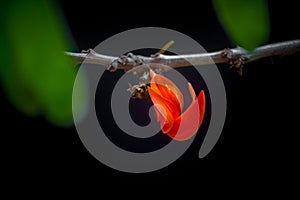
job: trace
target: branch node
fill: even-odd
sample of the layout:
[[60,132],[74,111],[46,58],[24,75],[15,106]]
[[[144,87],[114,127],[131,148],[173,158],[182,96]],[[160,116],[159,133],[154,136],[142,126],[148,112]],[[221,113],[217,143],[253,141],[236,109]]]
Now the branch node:
[[232,59],[233,55],[233,51],[229,48],[227,48],[223,50],[222,55],[224,57],[228,58],[229,60]]
[[118,59],[116,59],[108,65],[106,69],[110,72],[115,72],[118,68]]
[[119,57],[112,61],[107,68],[110,72],[113,72],[117,70],[118,69],[122,69],[125,71],[127,71],[133,68],[134,67],[141,65],[144,63],[143,59],[139,56],[135,55],[132,53],[127,53],[129,54],[119,56]]
[[243,68],[243,67],[246,62],[248,58],[243,55],[243,53],[239,52],[234,53],[231,49],[227,48],[223,50],[222,55],[222,56],[227,58],[228,60],[229,67],[230,69],[234,67],[236,68],[238,73],[242,76]]

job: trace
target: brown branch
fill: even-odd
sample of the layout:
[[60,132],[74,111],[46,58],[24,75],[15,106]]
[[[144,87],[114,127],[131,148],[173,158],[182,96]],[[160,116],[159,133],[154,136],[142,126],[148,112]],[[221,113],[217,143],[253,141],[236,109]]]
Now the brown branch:
[[247,51],[239,47],[238,48],[228,49],[210,53],[189,54],[183,55],[170,55],[156,54],[149,57],[142,56],[138,55],[134,55],[130,53],[125,56],[116,57],[105,55],[99,54],[92,50],[88,50],[87,52],[77,53],[69,52],[65,52],[65,54],[72,57],[77,61],[81,63],[82,62],[102,65],[108,67],[108,70],[113,71],[117,69],[122,69],[126,71],[131,69],[136,66],[143,64],[154,63],[158,63],[167,65],[174,68],[178,67],[182,67],[194,65],[203,65],[216,63],[228,63],[233,66],[237,67],[241,74],[242,65],[258,59],[274,56],[282,55],[286,55],[298,52],[300,52],[300,40],[292,40],[294,41],[289,41],[266,45],[257,48],[252,51]]

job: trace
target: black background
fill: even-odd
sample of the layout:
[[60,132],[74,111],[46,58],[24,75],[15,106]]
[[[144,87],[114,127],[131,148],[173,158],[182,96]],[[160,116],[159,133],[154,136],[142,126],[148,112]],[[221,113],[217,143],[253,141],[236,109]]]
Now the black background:
[[[63,187],[73,183],[78,186],[82,186],[93,181],[99,186],[112,180],[111,186],[116,188],[126,186],[133,188],[138,185],[143,186],[150,182],[154,188],[171,186],[175,190],[181,190],[183,186],[195,185],[199,187],[206,186],[228,185],[242,189],[248,194],[255,193],[259,191],[267,191],[266,186],[272,186],[271,193],[276,187],[278,192],[285,185],[290,182],[289,178],[296,177],[296,161],[299,157],[296,137],[300,130],[296,127],[298,118],[296,111],[296,95],[299,91],[296,70],[300,65],[299,54],[262,60],[245,65],[244,74],[241,78],[235,70],[230,70],[224,65],[218,65],[226,88],[228,104],[226,122],[219,141],[209,155],[202,159],[198,159],[199,144],[193,144],[189,150],[176,162],[165,168],[151,173],[141,174],[131,174],[117,171],[103,165],[89,154],[81,142],[74,127],[70,128],[62,128],[54,127],[41,117],[29,118],[16,111],[0,90],[1,101],[0,110],[4,121],[1,133],[5,139],[1,142],[9,146],[3,150],[6,161],[2,164],[8,166],[11,184],[20,184],[26,186],[29,180],[37,185],[53,182],[55,187],[59,185]],[[76,48],[72,51],[78,51],[95,47],[98,43],[115,34],[133,28],[151,26],[170,28],[181,32],[191,37],[197,41],[208,51],[213,51],[235,46],[229,40],[217,18],[211,2],[199,2],[199,4],[184,2],[174,2],[164,5],[159,2],[109,2],[104,5],[99,1],[94,3],[87,1],[71,2],[61,0],[60,4]],[[268,43],[278,42],[300,38],[300,32],[297,28],[299,16],[298,6],[287,1],[278,3],[270,1],[271,34]],[[122,72],[117,72],[110,77],[119,77]]]

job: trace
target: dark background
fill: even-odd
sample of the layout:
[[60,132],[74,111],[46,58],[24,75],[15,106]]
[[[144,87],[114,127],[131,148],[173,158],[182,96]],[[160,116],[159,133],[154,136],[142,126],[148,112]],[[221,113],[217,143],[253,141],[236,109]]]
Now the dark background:
[[[169,186],[175,189],[185,185],[190,185],[192,180],[199,185],[227,185],[230,180],[248,193],[266,190],[265,185],[272,185],[273,189],[281,187],[296,175],[296,161],[299,157],[296,137],[300,130],[294,128],[298,120],[295,104],[298,91],[298,78],[295,70],[300,66],[299,54],[262,60],[245,65],[244,74],[241,78],[235,70],[229,70],[226,65],[217,65],[224,80],[227,94],[227,116],[224,128],[219,141],[209,155],[202,159],[198,159],[199,143],[194,142],[190,149],[176,162],[165,168],[151,173],[141,174],[130,174],[117,171],[103,165],[90,155],[81,142],[74,127],[70,128],[60,128],[52,126],[43,117],[28,118],[17,111],[8,101],[0,89],[0,97],[1,101],[0,112],[4,120],[1,133],[5,136],[1,143],[8,145],[3,152],[7,161],[3,164],[12,169],[10,181],[26,186],[28,179],[36,183],[48,183],[53,181],[57,185],[67,185],[72,182],[80,186],[91,181],[101,184],[112,180],[112,187],[143,185],[147,183]],[[137,4],[128,2],[103,4],[99,1],[95,3],[87,1],[71,2],[61,0],[60,4],[75,45],[73,52],[95,47],[98,43],[115,34],[133,28],[151,26],[163,27],[179,31],[191,37],[197,41],[208,51],[213,51],[235,46],[229,40],[217,18],[211,2],[200,2],[199,5],[181,2],[164,5],[159,2],[141,2]],[[288,1],[277,3],[270,1],[269,6],[271,25],[270,43],[300,38],[300,32],[297,28],[299,16],[298,6]],[[112,77],[119,77],[122,72],[116,72]],[[253,181],[250,187],[242,186]],[[290,114],[295,113],[296,117]]]

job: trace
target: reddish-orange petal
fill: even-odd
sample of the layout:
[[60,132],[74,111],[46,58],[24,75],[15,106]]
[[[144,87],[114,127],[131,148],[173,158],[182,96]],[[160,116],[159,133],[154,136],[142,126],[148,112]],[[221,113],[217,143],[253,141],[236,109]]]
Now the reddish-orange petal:
[[158,94],[174,103],[179,111],[179,114],[182,110],[184,105],[183,96],[181,92],[178,88],[172,81],[165,77],[161,75],[154,73],[151,69],[150,71],[150,76],[152,77],[151,84],[151,88],[157,92]]
[[148,91],[152,101],[154,105],[154,108],[156,112],[158,119],[159,123],[160,122],[163,129],[169,131],[173,125],[174,119],[179,116],[179,112],[173,102],[170,101],[166,99],[161,96],[154,90],[150,87],[148,87]]
[[154,105],[154,109],[156,113],[157,119],[160,123],[162,128],[162,132],[168,134],[172,138],[176,140],[186,140],[192,137],[197,131],[201,125],[204,117],[206,103],[204,91],[201,91],[198,97],[196,97],[195,91],[190,83],[188,83],[190,94],[193,100],[191,104],[185,112],[180,115],[183,107],[183,96],[181,92],[173,82],[167,78],[161,75],[156,74],[150,69],[150,75],[152,79],[150,85],[148,88],[149,94]]
[[192,102],[192,103],[184,113],[177,118],[175,120],[171,129],[167,130],[165,130],[168,135],[172,138],[176,140],[180,140],[180,141],[189,139],[190,138],[194,135],[195,135],[202,123],[205,111],[206,102],[205,97],[204,91],[201,91],[197,99]]
[[190,94],[192,98],[192,100],[195,100],[196,99],[196,95],[194,90],[191,84],[191,83],[188,82],[188,86]]

